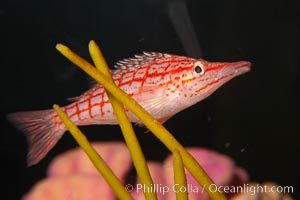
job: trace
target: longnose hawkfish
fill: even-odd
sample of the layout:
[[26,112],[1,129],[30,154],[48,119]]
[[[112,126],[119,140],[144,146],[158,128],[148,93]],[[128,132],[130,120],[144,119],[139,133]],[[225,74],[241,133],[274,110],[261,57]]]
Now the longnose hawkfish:
[[[155,118],[162,123],[167,120],[180,111],[204,99],[225,83],[237,76],[249,71],[251,66],[250,62],[244,61],[228,63],[229,62],[208,62],[204,60],[153,52],[145,52],[141,55],[137,55],[133,58],[125,59],[116,63],[115,69],[111,71],[115,84],[128,94],[135,100]],[[27,162],[29,166],[36,164],[48,153],[62,136],[66,130],[65,126],[53,109],[37,111],[21,112],[8,114],[8,119],[17,127],[22,131],[26,133],[29,145],[29,150],[27,158]],[[74,102],[62,108],[76,125],[107,124],[118,124],[111,105],[103,87],[97,83],[96,85],[81,95],[71,99]],[[140,123],[137,117],[133,115],[130,111],[126,111],[130,122]]]

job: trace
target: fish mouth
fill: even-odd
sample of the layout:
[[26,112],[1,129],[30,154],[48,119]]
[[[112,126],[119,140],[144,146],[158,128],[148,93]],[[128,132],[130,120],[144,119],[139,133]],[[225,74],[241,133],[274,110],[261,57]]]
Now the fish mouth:
[[240,62],[226,63],[222,63],[223,66],[218,73],[216,79],[229,78],[231,77],[232,78],[248,72],[251,70],[251,63],[247,61],[238,61]]
[[236,62],[232,63],[232,67],[229,68],[233,68],[235,76],[236,75],[240,75],[250,71],[251,69],[251,63],[247,61],[238,61],[240,62]]

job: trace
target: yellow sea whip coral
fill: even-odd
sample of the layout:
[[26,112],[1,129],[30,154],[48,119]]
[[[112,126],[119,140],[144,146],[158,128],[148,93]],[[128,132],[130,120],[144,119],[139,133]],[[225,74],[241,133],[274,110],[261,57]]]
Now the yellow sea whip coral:
[[173,157],[174,173],[174,183],[177,184],[173,186],[175,186],[175,190],[180,192],[177,192],[176,195],[176,199],[185,200],[189,199],[188,198],[188,192],[186,191],[180,191],[180,188],[187,188],[187,183],[185,174],[184,170],[184,166],[182,160],[182,158],[179,151],[177,150],[176,149],[173,153]]
[[[56,45],[58,51],[93,78],[107,90],[112,95],[119,101],[125,105],[132,113],[136,115],[151,132],[172,152],[178,150],[181,154],[184,165],[189,171],[201,186],[214,184],[210,178],[196,161],[185,149],[173,136],[169,131],[168,131],[155,119],[136,102],[119,88],[113,84],[112,85],[111,79],[102,73],[85,60],[73,52],[68,48],[61,44]],[[204,187],[206,191],[212,199],[226,199],[222,193],[218,192],[212,192],[206,187]],[[91,153],[88,147],[86,152],[88,155]],[[105,63],[104,61],[98,63]],[[62,119],[65,123],[64,119]]]

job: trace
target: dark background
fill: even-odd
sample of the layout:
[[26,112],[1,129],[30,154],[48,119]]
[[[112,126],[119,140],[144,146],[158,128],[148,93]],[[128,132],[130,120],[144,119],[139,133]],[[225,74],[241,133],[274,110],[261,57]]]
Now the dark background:
[[[184,146],[198,146],[216,150],[232,157],[238,165],[247,169],[253,182],[274,181],[281,185],[292,185],[296,192],[293,196],[299,198],[299,143],[299,74],[300,18],[299,5],[294,1],[275,0],[271,1],[238,1],[194,0],[185,2],[199,42],[203,58],[210,61],[227,61],[250,60],[253,66],[250,72],[231,81],[205,100],[173,117],[165,125]],[[145,50],[187,55],[168,14],[167,7],[172,1],[137,0],[125,1],[121,0],[107,1],[96,0],[82,1],[7,1],[0,2],[0,64],[1,70],[0,135],[2,188],[1,194],[11,199],[18,199],[31,188],[34,183],[45,177],[47,166],[55,156],[78,145],[69,134],[65,134],[51,152],[37,166],[26,168],[26,158],[27,146],[25,137],[11,125],[7,121],[5,117],[7,113],[19,111],[44,109],[49,108],[55,103],[67,105],[66,98],[76,96],[88,89],[87,76],[56,51],[55,45],[60,42],[67,45],[79,54],[90,60],[87,47],[89,40],[93,39],[97,41],[110,65],[120,59],[128,57]],[[147,159],[162,160],[170,153],[152,134],[145,134],[145,128],[135,127]],[[123,140],[118,126],[89,126],[81,128],[91,141]]]

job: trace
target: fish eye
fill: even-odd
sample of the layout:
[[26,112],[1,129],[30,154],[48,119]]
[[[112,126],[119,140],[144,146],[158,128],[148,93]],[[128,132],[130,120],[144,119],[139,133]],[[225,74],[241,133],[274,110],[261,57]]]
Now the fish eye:
[[205,67],[203,63],[201,62],[196,62],[194,65],[194,71],[199,74],[203,75],[205,72]]

